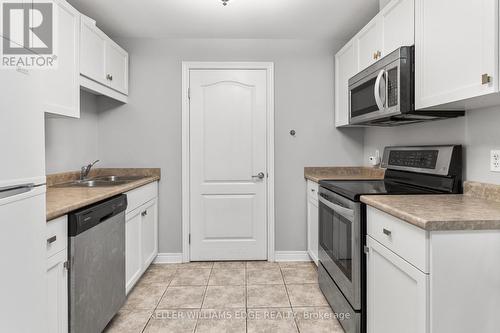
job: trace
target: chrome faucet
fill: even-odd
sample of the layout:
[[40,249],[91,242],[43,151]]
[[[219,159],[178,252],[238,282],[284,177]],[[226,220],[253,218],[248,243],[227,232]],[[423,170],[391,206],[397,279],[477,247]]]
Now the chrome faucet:
[[80,180],[85,180],[88,176],[92,168],[95,164],[99,162],[99,160],[97,160],[92,163],[91,163],[86,166],[81,167]]

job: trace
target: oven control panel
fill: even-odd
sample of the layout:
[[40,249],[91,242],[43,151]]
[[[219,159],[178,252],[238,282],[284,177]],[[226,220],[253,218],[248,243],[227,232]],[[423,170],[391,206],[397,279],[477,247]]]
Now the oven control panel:
[[439,153],[439,150],[392,150],[389,154],[388,165],[391,166],[409,167],[413,168],[430,169],[435,169]]

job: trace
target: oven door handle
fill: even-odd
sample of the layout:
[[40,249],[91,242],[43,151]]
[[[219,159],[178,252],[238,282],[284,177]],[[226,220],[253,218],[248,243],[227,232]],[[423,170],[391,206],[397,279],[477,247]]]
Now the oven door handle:
[[354,210],[348,209],[339,205],[333,203],[321,196],[319,196],[319,201],[324,204],[331,209],[343,216],[351,220],[351,222],[354,218]]
[[386,103],[384,102],[383,102],[381,97],[380,94],[380,84],[382,79],[386,72],[385,70],[381,70],[378,75],[375,82],[374,89],[375,100],[378,107],[380,111],[383,111],[385,108],[384,104]]

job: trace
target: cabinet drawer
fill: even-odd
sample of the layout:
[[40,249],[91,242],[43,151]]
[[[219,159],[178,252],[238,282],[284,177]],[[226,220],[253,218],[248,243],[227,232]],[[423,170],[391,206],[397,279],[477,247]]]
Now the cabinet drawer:
[[133,190],[125,193],[127,196],[128,204],[126,212],[130,212],[158,196],[158,183],[156,180],[155,182],[148,184]]
[[428,236],[426,231],[401,220],[372,207],[367,207],[367,234],[407,261],[425,273],[429,273],[428,256]]
[[307,183],[307,189],[308,197],[316,201],[318,200],[318,196],[319,184],[315,182],[308,180]]
[[46,242],[47,254],[47,258],[67,248],[68,240],[68,223],[67,216],[63,216],[61,217],[47,222],[46,229],[46,236],[47,244]]

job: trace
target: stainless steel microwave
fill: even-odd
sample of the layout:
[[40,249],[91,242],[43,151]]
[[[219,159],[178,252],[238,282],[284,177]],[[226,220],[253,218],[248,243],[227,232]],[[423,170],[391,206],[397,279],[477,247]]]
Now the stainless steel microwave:
[[350,125],[391,126],[463,116],[465,111],[460,110],[425,110],[419,111],[415,110],[414,46],[406,46],[398,49],[349,79],[349,101]]

